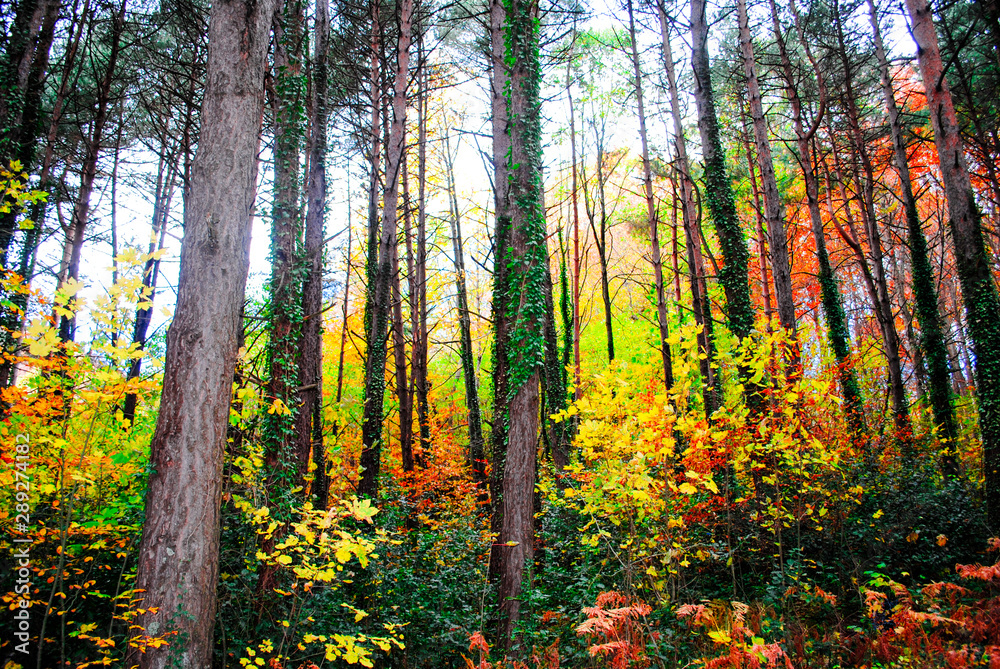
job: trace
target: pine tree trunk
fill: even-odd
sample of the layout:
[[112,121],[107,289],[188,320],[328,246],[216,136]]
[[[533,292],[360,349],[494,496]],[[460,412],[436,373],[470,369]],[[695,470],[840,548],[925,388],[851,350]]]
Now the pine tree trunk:
[[404,145],[406,114],[406,88],[409,72],[409,50],[411,41],[413,0],[401,0],[399,7],[400,30],[397,51],[397,66],[393,86],[393,117],[387,149],[387,168],[375,283],[368,286],[369,294],[373,293],[371,329],[367,344],[367,355],[365,373],[365,395],[362,428],[361,476],[358,487],[359,496],[377,498],[383,425],[386,347],[386,336],[390,315],[390,287],[392,272],[392,246],[396,245],[398,188]]
[[[705,186],[703,191],[720,243],[724,262],[718,274],[726,296],[728,322],[731,331],[741,342],[750,336],[754,326],[754,311],[750,296],[748,276],[749,253],[736,211],[732,187],[726,170],[725,157],[719,135],[719,126],[713,97],[708,49],[708,29],[705,0],[691,0],[692,63],[694,74],[694,93],[698,114],[698,122],[702,145]],[[740,369],[748,405],[754,410],[761,406],[762,400],[758,387],[749,382],[748,369]]]
[[414,459],[419,463],[430,450],[430,430],[428,392],[428,356],[429,334],[427,323],[427,265],[426,194],[427,162],[426,158],[428,101],[428,74],[423,51],[422,35],[418,40],[418,58],[420,66],[417,97],[418,111],[418,210],[415,279],[416,286],[417,319],[414,335],[412,370],[420,437],[420,448]]
[[[764,115],[760,89],[757,77],[746,6],[746,0],[737,0],[740,41],[744,69],[747,79],[748,101],[756,146],[757,162],[760,170],[761,186],[764,202],[764,214],[768,230],[772,271],[779,321],[790,337],[795,338],[797,334],[794,295],[791,276],[791,267],[785,225],[785,211],[777,185],[772,158],[767,121]],[[793,369],[801,367],[797,345],[793,344],[790,352],[790,360]]]
[[300,190],[300,159],[304,121],[301,110],[304,102],[298,95],[302,56],[302,6],[299,0],[286,0],[275,17],[273,74],[275,90],[272,106],[275,119],[274,160],[274,190],[270,241],[272,265],[269,301],[268,374],[265,400],[269,403],[280,402],[286,408],[268,412],[264,418],[263,435],[269,494],[274,499],[288,488],[299,486],[305,473],[308,456],[296,451],[296,426],[299,409],[298,385],[300,340],[298,330],[302,322],[301,284],[298,278],[299,251],[298,246],[301,229],[299,208]]
[[580,319],[579,306],[581,295],[581,260],[577,170],[577,154],[575,124],[575,112],[569,75],[569,60],[567,66],[567,94],[570,111],[570,127],[571,159],[572,163],[571,180],[572,213],[573,221],[573,262],[571,306],[572,310],[571,323],[573,330],[572,339],[574,375],[573,381],[574,393],[574,398],[578,400],[581,396]]
[[802,170],[819,272],[818,276],[829,337],[838,365],[838,377],[845,402],[845,412],[849,426],[856,440],[860,439],[864,432],[863,402],[859,385],[852,365],[849,335],[841,294],[829,258],[819,201],[819,185],[812,158],[810,144],[825,112],[827,92],[823,73],[817,66],[802,30],[796,7],[792,5],[800,41],[814,69],[820,94],[819,109],[810,129],[805,127],[802,105],[795,80],[791,61],[786,46],[775,0],[769,0],[773,30],[779,49],[786,93],[791,106],[793,123],[797,138],[798,160]]
[[637,47],[633,8],[631,0],[627,0],[627,9],[629,16],[629,31],[631,43],[631,52],[634,75],[634,85],[637,98],[639,126],[643,167],[643,186],[647,212],[647,224],[650,237],[651,259],[654,275],[654,288],[656,299],[657,319],[659,331],[659,343],[665,387],[668,393],[673,389],[673,377],[671,353],[668,341],[669,336],[661,254],[658,229],[658,216],[655,205],[647,138],[642,87],[640,62]]
[[[891,132],[896,170],[898,175],[907,226],[914,297],[920,329],[920,345],[928,374],[928,390],[935,421],[942,439],[951,445],[959,434],[953,408],[949,380],[948,357],[938,306],[938,298],[933,272],[912,186],[899,111],[896,104],[889,64],[882,38],[874,2],[868,0],[869,16],[873,31],[880,70],[881,82]],[[950,447],[942,462],[943,469],[950,474],[955,472],[956,463],[953,451]]]
[[989,525],[994,531],[1000,527],[1000,327],[1000,301],[990,268],[983,238],[981,216],[974,197],[963,150],[960,132],[943,65],[930,7],[926,0],[905,0],[912,23],[912,33],[918,46],[918,58],[931,118],[948,205],[948,212],[969,332],[974,351],[980,428],[983,446],[984,491]]
[[300,342],[301,355],[298,380],[301,401],[296,428],[298,454],[307,458],[311,452],[315,468],[311,491],[318,508],[325,508],[329,486],[322,427],[322,291],[324,260],[323,247],[327,189],[326,168],[328,110],[327,106],[328,70],[329,0],[317,0],[314,30],[315,36],[312,81],[312,105],[310,155],[307,192],[307,211],[305,227],[304,256],[306,270],[302,290],[302,309],[304,318]]
[[494,156],[505,148],[494,180],[498,193],[505,196],[497,206],[496,266],[504,269],[495,273],[494,300],[496,355],[503,363],[494,365],[495,375],[494,432],[499,432],[502,440],[494,452],[494,470],[502,468],[501,488],[494,487],[494,526],[500,527],[494,555],[499,559],[494,571],[499,575],[497,645],[504,655],[525,655],[525,649],[512,637],[520,616],[521,585],[534,556],[534,527],[533,518],[536,448],[539,432],[539,379],[545,360],[542,326],[547,306],[545,296],[547,263],[542,183],[538,6],[534,1],[514,0],[505,3],[506,10],[495,0],[491,8],[491,23],[503,30],[493,30],[494,67],[506,68],[505,76],[494,70],[494,87],[506,77],[509,85],[493,91],[504,108],[504,115],[494,118]]
[[[508,306],[506,291],[508,268],[504,260],[510,235],[511,219],[508,203],[510,185],[507,160],[512,143],[508,133],[508,111],[505,93],[510,79],[505,60],[506,48],[504,35],[506,15],[503,0],[490,0],[489,9],[491,49],[490,60],[491,113],[492,131],[492,156],[495,216],[493,288],[491,314],[495,332],[500,332],[499,325],[505,325]],[[490,483],[491,531],[498,537],[502,529],[504,514],[503,497],[508,438],[508,422],[509,416],[507,342],[504,337],[494,336],[492,357],[493,379],[493,418],[490,437],[491,478]],[[506,551],[495,541],[491,546],[488,575],[490,583],[499,586]],[[498,631],[498,638],[503,638],[502,631]]]
[[694,190],[683,127],[674,62],[670,42],[666,13],[661,1],[658,5],[658,16],[660,24],[663,54],[668,84],[676,155],[682,219],[684,228],[689,267],[692,305],[696,323],[702,327],[698,335],[700,358],[699,362],[703,385],[703,398],[706,416],[710,417],[721,404],[713,365],[715,354],[713,323],[702,250],[702,242],[697,210],[694,198]]
[[185,217],[185,236],[181,251],[177,306],[168,332],[164,380],[156,431],[152,441],[143,533],[138,552],[136,586],[143,591],[143,613],[135,621],[150,637],[176,631],[172,644],[158,648],[129,649],[126,665],[152,669],[180,666],[184,669],[203,669],[211,665],[212,633],[216,612],[223,457],[247,272],[257,173],[257,158],[264,99],[262,87],[270,29],[275,8],[274,0],[259,0],[251,4],[232,0],[214,3],[211,10],[206,92],[201,112],[201,130]]
[[407,360],[402,305],[403,301],[401,289],[398,243],[394,242],[391,246],[391,294],[392,304],[391,325],[395,374],[394,381],[397,400],[399,407],[399,430],[401,457],[404,471],[413,471],[412,435],[412,408],[409,400],[410,396],[407,369]]

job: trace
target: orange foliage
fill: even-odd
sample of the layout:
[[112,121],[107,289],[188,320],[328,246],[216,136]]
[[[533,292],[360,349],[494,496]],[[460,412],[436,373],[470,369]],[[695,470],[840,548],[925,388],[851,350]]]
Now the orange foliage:
[[589,647],[591,657],[599,656],[609,660],[611,669],[626,669],[631,666],[638,667],[649,667],[649,661],[644,651],[647,639],[655,640],[659,637],[658,633],[649,631],[642,626],[642,622],[651,611],[651,607],[641,602],[629,602],[628,597],[613,591],[599,594],[595,607],[589,607],[582,609],[588,619],[576,628],[577,636],[586,637],[590,642],[601,641]]

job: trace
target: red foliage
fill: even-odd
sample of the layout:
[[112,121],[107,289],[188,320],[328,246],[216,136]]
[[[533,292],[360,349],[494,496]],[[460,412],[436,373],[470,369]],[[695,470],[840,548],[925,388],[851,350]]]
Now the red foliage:
[[590,646],[589,651],[592,657],[600,656],[610,660],[611,669],[626,669],[631,666],[638,667],[649,667],[649,661],[645,654],[646,639],[656,639],[659,635],[644,628],[642,622],[651,611],[651,606],[641,602],[629,602],[628,598],[617,592],[611,591],[599,594],[595,606],[582,609],[589,619],[577,627],[577,635],[587,638],[588,642],[600,642]]

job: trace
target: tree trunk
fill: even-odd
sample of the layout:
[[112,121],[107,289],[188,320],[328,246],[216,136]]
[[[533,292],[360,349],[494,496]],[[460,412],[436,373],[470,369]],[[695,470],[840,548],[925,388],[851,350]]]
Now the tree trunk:
[[130,649],[125,664],[146,669],[163,669],[168,666],[201,669],[210,666],[216,605],[223,457],[247,272],[257,173],[257,157],[264,100],[262,86],[271,24],[275,7],[274,0],[260,0],[250,4],[237,0],[214,3],[211,10],[206,94],[202,108],[202,126],[186,212],[175,317],[168,331],[164,380],[156,431],[152,442],[143,534],[139,548],[136,587],[142,590],[144,613],[135,621],[150,637],[177,631],[170,644],[159,648]]
[[[42,97],[48,75],[49,57],[61,5],[60,0],[45,0],[40,4],[35,0],[23,0],[18,4],[7,45],[0,83],[5,94],[0,96],[0,125],[4,126],[0,140],[0,165],[7,169],[11,160],[18,160],[25,171],[34,169],[37,140],[42,128]],[[0,215],[0,267],[8,268],[7,254],[15,231],[18,212],[15,207]],[[71,28],[69,42],[73,42],[74,32]],[[31,16],[24,15],[29,9],[33,10]]]
[[392,246],[396,244],[397,224],[398,186],[404,146],[406,114],[406,88],[409,72],[409,50],[411,41],[413,0],[401,0],[399,7],[400,30],[397,51],[397,65],[393,87],[393,117],[387,149],[387,168],[375,284],[367,286],[369,293],[374,295],[372,307],[371,330],[367,345],[362,435],[361,476],[358,487],[359,496],[377,498],[382,439],[385,377],[386,334],[390,316],[390,287],[392,271]]
[[275,117],[274,182],[271,233],[272,270],[269,301],[270,321],[267,353],[269,373],[266,391],[266,402],[281,402],[286,409],[267,412],[264,418],[263,435],[269,489],[277,486],[283,490],[269,490],[272,500],[285,489],[301,485],[309,455],[297,451],[296,429],[299,399],[296,389],[300,367],[299,355],[301,342],[298,329],[302,322],[300,284],[298,277],[300,222],[299,208],[300,190],[299,186],[301,142],[305,121],[301,110],[304,105],[298,94],[301,75],[303,20],[300,0],[285,0],[283,7],[275,16],[274,35],[274,92],[273,111]]
[[632,0],[627,0],[627,9],[629,16],[629,31],[631,43],[631,52],[634,75],[634,84],[637,98],[639,126],[643,167],[643,183],[647,214],[647,223],[650,237],[651,253],[651,263],[653,267],[661,357],[666,391],[669,393],[673,387],[673,377],[671,355],[668,340],[669,336],[660,244],[658,230],[658,216],[655,205],[646,130],[640,63],[636,42],[636,36]]
[[802,170],[819,272],[818,276],[829,337],[838,365],[838,377],[845,402],[845,414],[850,428],[856,440],[860,440],[864,432],[863,400],[851,358],[850,343],[846,317],[839,287],[830,262],[820,208],[818,180],[812,158],[810,145],[825,111],[827,92],[823,73],[817,66],[805,37],[794,2],[792,8],[800,41],[815,72],[820,93],[819,109],[810,128],[805,127],[802,104],[794,76],[791,60],[786,47],[775,1],[769,0],[774,34],[779,48],[786,93],[790,103],[798,150],[798,161]]
[[694,198],[694,184],[692,180],[680,107],[678,89],[665,9],[661,1],[657,6],[661,33],[663,54],[669,90],[680,195],[681,211],[687,250],[694,317],[701,330],[698,335],[700,357],[699,362],[703,385],[703,398],[706,416],[710,417],[721,404],[713,366],[715,351],[713,324],[702,250],[702,242],[697,210]]
[[[882,327],[892,400],[896,434],[906,447],[910,444],[912,431],[899,351],[899,340],[890,298],[880,231],[874,206],[874,167],[869,155],[861,124],[860,113],[854,88],[854,69],[849,60],[838,1],[834,1],[834,11],[838,43],[838,52],[843,66],[845,90],[843,98],[851,131],[855,191],[859,200],[861,217],[868,239],[874,278],[877,291],[875,296],[877,313],[881,313],[880,323]],[[864,180],[860,179],[858,171],[858,161],[864,172]]]
[[[400,396],[401,408],[405,399],[409,418],[405,438],[401,435],[401,448],[404,471],[411,471],[414,467],[412,417],[416,395],[417,375],[417,349],[420,338],[420,290],[416,276],[417,266],[414,256],[414,249],[412,235],[412,210],[409,186],[408,155],[404,152],[402,168],[403,224],[403,237],[406,249],[406,257],[408,292],[407,298],[411,329],[411,358],[410,381],[405,390],[405,398]],[[419,419],[417,435],[419,436]]]
[[750,178],[754,212],[758,269],[760,276],[761,288],[767,332],[772,332],[772,324],[774,313],[772,299],[770,273],[768,269],[768,238],[764,228],[764,218],[759,186],[754,166],[755,162],[749,139],[749,134],[744,121],[741,137],[746,157],[748,173]]
[[[137,352],[143,351],[151,321],[160,262],[159,254],[153,255],[158,251],[162,252],[166,239],[166,229],[176,180],[179,156],[171,155],[167,157],[161,157],[153,203],[153,214],[152,221],[153,235],[148,246],[148,256],[143,268],[142,281],[144,290],[148,290],[148,295],[144,298],[148,303],[142,308],[137,309],[133,330],[132,343],[137,345]],[[130,392],[126,395],[123,407],[123,417],[131,426],[134,422],[138,397],[135,392]],[[136,381],[141,373],[142,358],[135,358],[130,363],[127,377],[127,381]]]
[[413,332],[412,371],[420,438],[420,447],[414,460],[421,462],[424,453],[430,452],[430,432],[428,390],[428,347],[426,267],[427,263],[426,230],[426,189],[427,167],[426,157],[428,102],[427,98],[428,76],[421,35],[418,39],[418,60],[419,64],[417,100],[418,112],[418,206],[415,278],[416,302],[417,306],[415,327]]
[[[494,158],[508,146],[497,163],[495,180],[498,194],[506,196],[497,206],[496,266],[494,296],[496,356],[503,361],[495,366],[495,400],[494,431],[501,434],[500,448],[494,448],[494,470],[502,469],[501,486],[493,499],[494,525],[500,527],[494,555],[500,559],[495,572],[499,575],[497,644],[504,654],[524,655],[524,648],[516,648],[513,633],[519,619],[521,585],[534,553],[533,505],[539,420],[539,379],[545,360],[542,326],[546,309],[545,293],[547,264],[542,186],[539,38],[539,9],[535,1],[511,0],[505,9],[495,0],[491,6],[491,25],[503,30],[493,30],[494,78],[494,105],[503,104],[504,114],[494,118]],[[495,88],[504,78],[510,83],[500,89]]]
[[327,105],[328,71],[329,0],[318,0],[316,4],[313,70],[311,133],[304,248],[304,255],[306,272],[302,289],[302,304],[303,320],[300,348],[301,353],[298,379],[301,403],[298,414],[296,427],[297,443],[296,449],[300,456],[308,458],[311,450],[315,470],[311,491],[319,509],[326,507],[329,484],[327,475],[322,423],[322,291],[324,260],[324,221],[327,187],[326,168],[328,109]]
[[[300,357],[302,313],[301,284],[299,277],[300,197],[300,154],[305,120],[303,116],[304,101],[299,98],[302,59],[303,11],[301,0],[284,0],[274,17],[273,34],[274,49],[272,77],[274,84],[271,103],[274,117],[274,186],[270,235],[271,265],[268,305],[267,378],[264,401],[272,406],[262,417],[261,439],[263,443],[266,499],[272,518],[281,524],[276,532],[260,541],[261,552],[270,554],[281,537],[290,518],[287,490],[302,487],[307,469],[309,452],[301,453],[297,432],[300,408],[297,389],[301,363]],[[259,622],[273,600],[277,569],[274,564],[263,564],[259,570],[254,607]]]
[[376,278],[379,256],[379,231],[380,221],[378,213],[379,199],[379,179],[381,160],[382,120],[381,47],[380,0],[374,0],[370,5],[371,28],[369,49],[370,53],[370,95],[371,117],[369,129],[370,137],[368,203],[365,278],[364,334],[366,342],[371,340]]
[[896,166],[907,225],[914,298],[920,329],[920,344],[928,374],[928,389],[935,422],[939,429],[941,438],[946,442],[948,451],[942,461],[943,470],[949,474],[955,473],[956,463],[953,447],[958,431],[950,389],[947,349],[938,308],[938,297],[927,246],[912,187],[899,110],[896,104],[889,65],[880,30],[875,5],[869,0],[869,16],[873,31],[884,99],[888,115]]
[[[89,1],[85,0],[80,16],[74,16],[68,31],[69,37],[66,45],[60,82],[56,91],[46,137],[46,146],[39,175],[39,183],[42,190],[52,190],[55,186],[51,183],[50,176],[58,130],[66,98],[71,85],[71,75],[81,38],[89,13]],[[40,201],[31,208],[31,219],[36,223],[26,236],[17,273],[30,283],[36,250],[44,229],[48,201]],[[27,311],[28,294],[19,293],[8,295],[6,290],[0,289],[0,297],[6,297],[21,310],[3,310],[9,317],[9,328],[0,329],[0,344],[4,353],[12,354],[17,350],[16,341],[11,334],[20,329]],[[6,356],[0,366],[0,388],[7,388],[15,383],[13,358]],[[0,250],[0,266],[7,267],[6,251]],[[5,415],[8,408],[5,403],[0,403],[0,415]],[[17,218],[11,218],[9,225],[12,231]],[[7,223],[0,223],[0,232],[3,228]],[[61,271],[59,279],[66,274]]]
[[[713,97],[708,49],[708,29],[705,0],[691,0],[692,63],[694,74],[694,92],[698,114],[698,122],[702,145],[705,186],[703,191],[720,241],[724,262],[719,271],[719,278],[727,298],[727,314],[730,330],[741,342],[751,335],[754,325],[754,312],[749,290],[748,271],[749,254],[737,214],[731,184],[725,167],[725,157],[719,135],[719,127]],[[762,397],[755,384],[749,383],[749,369],[741,368],[740,372],[748,405],[754,410],[762,405]]]
[[974,350],[980,427],[983,449],[984,486],[988,523],[994,530],[1000,527],[1000,327],[1000,302],[991,272],[983,239],[981,215],[975,201],[962,146],[960,132],[942,61],[930,7],[926,0],[905,0],[912,23],[912,33],[918,46],[918,58],[931,118],[948,205],[948,212],[969,332]]
[[[71,280],[78,280],[82,250],[91,207],[91,198],[97,173],[98,160],[102,146],[104,128],[111,96],[111,91],[125,23],[126,0],[122,0],[120,9],[113,18],[110,52],[104,75],[97,92],[96,109],[90,136],[84,140],[86,151],[81,170],[81,180],[77,199],[66,236],[63,257],[65,272],[61,277],[61,284]],[[76,315],[64,315],[60,317],[59,335],[61,341],[67,342],[75,340]]]
[[450,136],[446,132],[444,137],[445,164],[449,201],[459,325],[460,333],[460,355],[465,388],[470,446],[470,459],[474,481],[478,489],[485,491],[486,473],[486,461],[485,448],[481,425],[481,415],[471,336],[471,321],[466,289],[464,257],[461,224],[454,173],[453,157],[450,146]]
[[[493,290],[491,306],[491,314],[495,332],[500,333],[499,326],[506,324],[508,306],[506,293],[503,289],[507,281],[508,269],[505,261],[511,224],[508,202],[510,188],[507,163],[511,142],[508,132],[508,111],[505,93],[510,81],[506,63],[505,26],[506,13],[503,0],[490,0],[489,9],[491,49],[490,56],[491,117],[492,129],[492,157],[495,217]],[[507,344],[505,338],[495,335],[492,354],[493,380],[493,418],[490,436],[491,478],[490,482],[491,530],[498,537],[502,529],[504,515],[503,496],[509,417]],[[488,575],[489,583],[499,586],[504,557],[508,552],[496,542],[491,545]],[[503,639],[503,632],[499,629],[498,638]]]
[[393,352],[395,372],[395,388],[399,409],[399,431],[401,458],[404,471],[413,471],[412,434],[412,411],[406,362],[407,358],[403,316],[398,244],[394,242],[391,246],[391,291],[392,307],[391,324],[393,343]]
[[[542,436],[551,454],[553,464],[558,475],[568,464],[569,444],[570,436],[570,421],[553,421],[548,417],[565,411],[567,407],[567,394],[565,364],[560,354],[556,329],[554,300],[550,266],[550,256],[546,245],[544,284],[543,291],[544,309],[543,335],[545,354],[544,374],[541,378],[542,402],[543,406],[541,418],[543,429]],[[541,502],[536,498],[536,505]]]
[[[779,321],[790,337],[797,338],[797,333],[794,296],[791,275],[791,267],[785,225],[785,211],[777,185],[772,158],[767,121],[764,115],[760,90],[757,77],[746,6],[746,0],[737,0],[740,41],[744,70],[747,77],[748,102],[752,123],[764,202],[764,216],[767,223],[771,263]],[[790,353],[790,360],[793,370],[801,366],[797,345],[793,343]]]
[[[608,360],[609,364],[614,361],[615,357],[612,304],[610,292],[609,265],[609,243],[608,239],[609,225],[607,213],[605,188],[607,179],[604,170],[605,153],[604,148],[604,122],[595,119],[594,124],[596,151],[597,202],[592,207],[587,188],[584,189],[584,202],[591,230],[594,236],[599,260],[601,280],[601,294],[604,307],[604,320]],[[597,226],[598,212],[593,211],[599,206],[600,229]],[[585,172],[582,180],[587,183]]]
[[575,124],[575,114],[569,72],[571,62],[567,60],[567,94],[570,112],[570,136],[572,168],[571,173],[571,188],[573,227],[573,254],[572,297],[571,301],[572,313],[571,322],[573,330],[572,340],[574,373],[573,385],[574,389],[574,399],[579,400],[581,396],[580,319],[579,306],[581,295],[580,275],[581,271],[581,262],[577,173],[577,158]]

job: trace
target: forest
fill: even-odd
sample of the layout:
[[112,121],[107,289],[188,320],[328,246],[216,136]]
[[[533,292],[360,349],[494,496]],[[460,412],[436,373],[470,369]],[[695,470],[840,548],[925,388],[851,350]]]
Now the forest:
[[242,0],[0,0],[0,549],[3,559],[0,665],[5,669],[173,668],[740,669],[1000,669],[1000,1],[988,0]]

